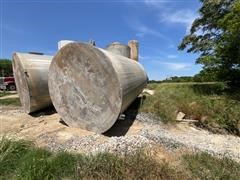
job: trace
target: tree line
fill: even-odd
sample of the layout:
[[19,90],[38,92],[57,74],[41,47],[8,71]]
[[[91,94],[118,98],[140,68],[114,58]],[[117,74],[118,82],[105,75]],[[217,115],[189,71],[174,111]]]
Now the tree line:
[[174,77],[167,78],[163,80],[149,80],[149,83],[160,83],[167,82],[171,83],[171,82],[175,83],[192,82],[217,82],[218,80],[219,79],[211,78],[214,76],[210,76],[207,74],[208,75],[202,74],[199,73],[194,76],[172,76]]
[[8,76],[12,76],[13,74],[12,63],[13,62],[8,59],[0,59],[0,76],[6,76],[4,77]]

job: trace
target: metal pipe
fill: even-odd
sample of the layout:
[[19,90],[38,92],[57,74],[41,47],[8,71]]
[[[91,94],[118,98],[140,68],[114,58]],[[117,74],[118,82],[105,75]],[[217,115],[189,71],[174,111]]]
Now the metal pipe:
[[14,76],[18,92],[23,109],[26,113],[30,113],[42,109],[51,105],[51,100],[49,95],[48,84],[48,72],[51,61],[53,57],[51,56],[34,54],[24,53],[13,53],[13,66]]
[[49,70],[49,90],[52,101],[55,108],[62,118],[69,126],[78,127],[99,133],[102,133],[108,130],[114,124],[118,117],[135,99],[142,91],[147,82],[147,76],[142,66],[137,62],[130,59],[110,52],[84,43],[70,43],[61,49],[54,57]]

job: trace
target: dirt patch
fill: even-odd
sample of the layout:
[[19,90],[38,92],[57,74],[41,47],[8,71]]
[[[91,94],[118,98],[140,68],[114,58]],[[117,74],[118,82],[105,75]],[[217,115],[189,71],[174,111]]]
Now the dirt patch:
[[1,97],[0,98],[1,99],[10,99],[19,98],[18,94],[10,94],[12,95],[8,95]]
[[[51,109],[44,112],[39,112],[35,114],[31,115],[26,114],[21,110],[17,108],[13,107],[6,107],[2,106],[0,110],[0,136],[6,136],[14,138],[25,139],[35,142],[38,146],[43,147],[47,146],[49,142],[49,138],[53,138],[55,142],[60,144],[64,143],[69,140],[74,138],[74,139],[78,138],[80,139],[89,136],[97,135],[92,132],[78,128],[74,128],[66,126],[62,121],[59,115]],[[139,122],[135,122],[128,130],[127,135],[133,135],[137,133],[143,126]],[[99,135],[99,141],[109,138],[108,136],[104,135]],[[53,111],[53,112],[49,113],[49,111]],[[123,129],[124,125],[121,125]]]
[[[32,115],[28,115],[16,107],[6,107],[2,106],[0,109],[0,136],[5,136],[30,140],[40,147],[45,147],[53,151],[63,151],[78,152],[92,154],[102,152],[107,152],[123,154],[135,152],[140,149],[154,149],[151,147],[160,146],[170,152],[181,152],[183,148],[190,152],[199,151],[204,151],[216,156],[225,157],[225,156],[240,162],[240,138],[235,136],[213,134],[205,130],[196,127],[187,123],[180,123],[174,126],[166,125],[161,122],[150,115],[141,113],[136,116],[127,115],[127,119],[119,119],[109,131],[103,134],[98,134],[78,128],[69,127],[60,122],[61,120],[60,116],[53,110],[48,110],[36,113]],[[159,152],[158,158],[160,159],[168,155],[158,150]]]

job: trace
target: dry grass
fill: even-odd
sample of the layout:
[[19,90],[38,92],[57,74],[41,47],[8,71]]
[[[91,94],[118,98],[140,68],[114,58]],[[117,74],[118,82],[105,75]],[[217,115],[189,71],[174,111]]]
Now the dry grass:
[[0,99],[0,105],[8,106],[11,105],[16,106],[20,106],[21,105],[20,100],[19,98],[8,98],[4,99]]
[[239,96],[240,92],[228,93],[226,87],[223,83],[212,83],[208,84],[202,83],[166,83],[158,84],[154,83],[148,85],[148,88],[155,90],[155,95],[146,97],[140,110],[144,112],[149,112],[154,114],[158,116],[164,122],[170,122],[174,123],[178,112],[182,112],[186,114],[185,118],[190,119],[198,120],[197,125],[208,129],[213,132],[220,133],[228,133],[238,135],[240,135],[240,100]]
[[140,151],[134,154],[121,157],[110,153],[102,153],[95,155],[72,154],[64,152],[56,153],[52,153],[46,150],[34,147],[30,142],[22,141],[14,141],[3,138],[0,142],[0,179],[236,179],[240,177],[240,165],[226,158],[222,159],[215,158],[205,153],[194,154],[187,152],[179,152],[173,153],[167,152],[164,148],[157,146],[145,151]]
[[8,91],[0,91],[0,97],[2,97],[10,94]]
[[37,148],[31,145],[31,143],[23,141],[13,141],[6,139],[2,139],[0,143],[0,179],[60,179],[64,178],[71,179],[173,179],[186,178],[185,173],[177,171],[166,161],[158,161],[152,156],[142,151],[137,152],[134,154],[121,157],[108,153],[102,153],[95,155],[72,154],[64,152],[58,153],[52,153],[46,150]]

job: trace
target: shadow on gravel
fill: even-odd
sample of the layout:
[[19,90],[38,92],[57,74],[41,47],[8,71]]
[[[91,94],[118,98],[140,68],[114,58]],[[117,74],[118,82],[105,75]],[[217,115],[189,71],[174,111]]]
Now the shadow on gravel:
[[53,106],[49,106],[51,107],[48,107],[44,109],[31,113],[29,114],[34,117],[38,117],[47,115],[51,115],[57,113],[54,107]]
[[115,123],[109,130],[102,134],[109,137],[115,136],[119,137],[120,136],[124,136],[128,131],[134,122],[138,113],[140,107],[142,103],[145,98],[145,96],[141,97],[138,97],[119,118]]

